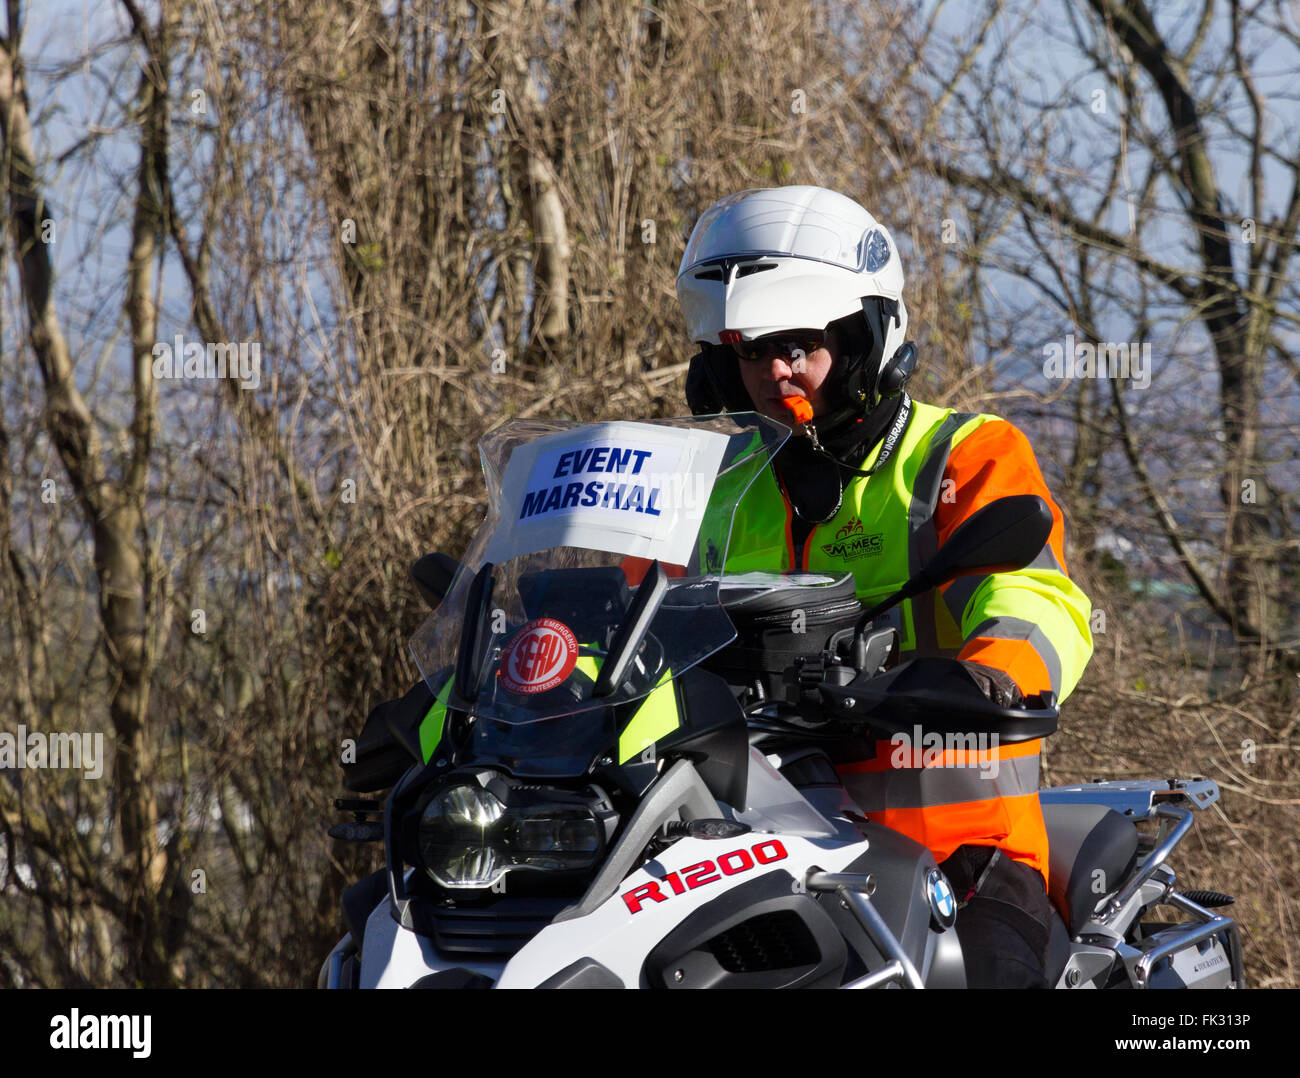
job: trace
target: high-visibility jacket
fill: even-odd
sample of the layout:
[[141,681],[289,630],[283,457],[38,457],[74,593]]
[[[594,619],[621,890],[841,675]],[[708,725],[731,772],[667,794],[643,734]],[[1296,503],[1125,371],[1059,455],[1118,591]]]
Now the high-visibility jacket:
[[[903,653],[963,658],[1006,671],[1026,695],[1050,688],[1063,701],[1078,681],[1092,652],[1089,599],[1065,574],[1062,513],[1050,495],[1026,437],[1011,424],[995,416],[964,414],[915,402],[906,427],[889,458],[875,475],[850,479],[835,517],[812,528],[796,561],[790,503],[772,467],[760,474],[737,507],[726,556],[726,572],[796,569],[854,576],[858,598],[869,606],[899,589],[973,512],[999,497],[1028,493],[1045,498],[1055,520],[1048,542],[1030,566],[1019,571],[966,576],[900,604],[895,615]],[[1047,838],[1037,792],[1040,740],[985,750],[950,749],[942,755],[900,752],[889,741],[876,741],[874,758],[839,766],[841,778],[866,815],[923,843],[941,862],[963,844],[992,845],[1047,875]],[[874,464],[881,451],[878,445],[861,465],[864,472]]]

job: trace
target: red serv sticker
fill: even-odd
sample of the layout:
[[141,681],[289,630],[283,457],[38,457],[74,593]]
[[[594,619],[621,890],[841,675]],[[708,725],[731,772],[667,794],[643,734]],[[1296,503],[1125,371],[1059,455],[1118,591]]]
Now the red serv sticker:
[[578,656],[578,645],[574,633],[560,621],[545,617],[532,620],[518,632],[502,652],[498,676],[505,688],[513,692],[529,694],[547,691],[561,684],[573,670]]

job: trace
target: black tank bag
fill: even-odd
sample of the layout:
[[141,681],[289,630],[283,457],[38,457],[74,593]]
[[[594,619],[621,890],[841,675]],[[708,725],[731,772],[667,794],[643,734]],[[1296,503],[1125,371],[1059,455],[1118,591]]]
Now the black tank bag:
[[833,643],[851,640],[853,627],[863,608],[855,594],[854,577],[846,573],[831,584],[795,585],[772,590],[748,589],[729,589],[723,592],[723,605],[737,629],[737,639],[709,660],[706,666],[735,685],[749,685],[758,680],[767,698],[784,699],[787,693],[782,673],[803,655],[816,660],[822,651],[833,650]]

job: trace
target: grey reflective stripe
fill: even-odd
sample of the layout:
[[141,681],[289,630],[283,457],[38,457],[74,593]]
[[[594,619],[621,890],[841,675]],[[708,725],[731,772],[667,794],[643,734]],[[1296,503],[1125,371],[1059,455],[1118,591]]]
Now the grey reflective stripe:
[[943,594],[944,600],[953,619],[960,631],[966,608],[976,592],[993,574],[963,576],[956,579]]
[[1064,567],[1059,563],[1049,541],[1031,563],[1025,568],[1032,569],[1045,569],[1054,570],[1065,575]]
[[881,812],[891,809],[928,808],[1034,794],[1038,790],[1040,756],[1034,755],[961,766],[940,766],[925,768],[909,768],[880,772],[843,774],[842,780],[846,790],[864,812]]
[[1046,635],[1036,624],[1022,619],[1006,616],[1000,616],[987,619],[976,626],[966,638],[968,642],[978,637],[1027,641],[1037,652],[1042,659],[1049,675],[1052,691],[1059,695],[1062,682],[1062,668],[1058,653]]
[[[931,437],[925,458],[912,485],[912,495],[909,505],[909,573],[914,575],[937,554],[937,533],[933,520],[933,513],[941,493],[943,475],[950,454],[952,437],[977,415],[965,413],[954,413],[941,422]],[[939,649],[934,607],[934,593],[930,591],[909,601],[915,635],[915,649],[922,653],[937,653]]]
[[912,487],[912,496],[909,506],[909,571],[914,574],[937,552],[937,542],[932,520],[934,510],[941,493],[942,478],[950,454],[952,437],[966,424],[979,416],[967,413],[955,413],[942,421],[930,439],[926,458],[919,469]]

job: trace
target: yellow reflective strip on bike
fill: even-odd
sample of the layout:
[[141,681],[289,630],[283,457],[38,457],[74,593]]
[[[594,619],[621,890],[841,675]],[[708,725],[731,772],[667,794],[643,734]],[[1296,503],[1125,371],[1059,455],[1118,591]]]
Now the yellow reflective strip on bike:
[[672,682],[672,671],[666,671],[658,683],[632,718],[620,736],[618,761],[620,765],[636,756],[681,725]]
[[423,760],[426,764],[430,760],[441,739],[448,703],[453,681],[449,678],[445,683],[421,723],[419,730],[420,743]]

